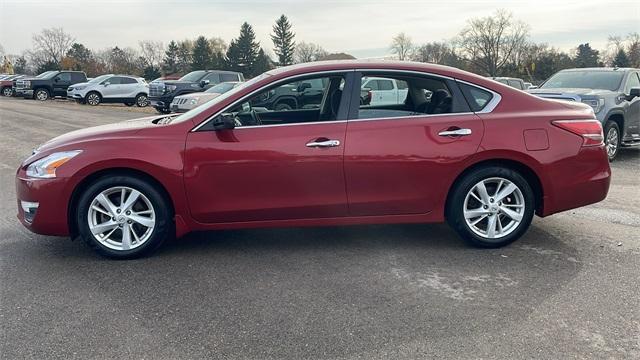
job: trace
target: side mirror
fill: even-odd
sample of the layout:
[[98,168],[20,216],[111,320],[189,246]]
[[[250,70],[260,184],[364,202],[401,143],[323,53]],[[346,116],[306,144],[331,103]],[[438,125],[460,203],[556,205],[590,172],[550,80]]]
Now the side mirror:
[[54,77],[54,82],[59,82],[60,80],[60,78],[56,77],[55,79]]
[[216,131],[221,130],[225,130],[234,129],[235,127],[235,115],[234,115],[230,113],[224,113],[220,115],[213,121],[213,126]]
[[303,82],[298,85],[297,90],[299,92],[303,92],[303,91],[312,87],[310,83]]
[[630,93],[628,97],[629,102],[630,101],[636,97],[640,97],[640,87],[635,87],[630,89]]
[[204,87],[208,85],[211,82],[208,80],[201,80],[200,83],[200,87]]

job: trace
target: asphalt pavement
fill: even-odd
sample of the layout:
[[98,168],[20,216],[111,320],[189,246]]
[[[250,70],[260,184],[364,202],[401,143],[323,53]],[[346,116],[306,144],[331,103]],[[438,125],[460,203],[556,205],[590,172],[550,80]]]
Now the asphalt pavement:
[[112,359],[116,358],[155,359],[227,358],[252,359],[489,359],[640,358],[640,148],[624,149],[613,165],[613,179],[608,199],[598,204],[535,220],[529,232],[519,241],[503,249],[481,250],[465,246],[446,225],[397,225],[219,231],[193,234],[167,243],[154,256],[134,261],[114,261],[101,258],[80,242],[29,233],[17,220],[14,181],[15,169],[34,147],[52,137],[76,129],[149,115],[150,111],[118,106],[89,107],[62,101],[35,102],[31,100],[0,98],[0,355],[1,359]]

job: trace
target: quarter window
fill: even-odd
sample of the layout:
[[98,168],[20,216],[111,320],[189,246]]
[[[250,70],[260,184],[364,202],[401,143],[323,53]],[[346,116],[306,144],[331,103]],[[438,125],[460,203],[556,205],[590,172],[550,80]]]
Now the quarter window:
[[493,95],[491,92],[463,83],[459,83],[459,86],[471,109],[471,110],[475,112],[480,111],[486,107],[493,97]]

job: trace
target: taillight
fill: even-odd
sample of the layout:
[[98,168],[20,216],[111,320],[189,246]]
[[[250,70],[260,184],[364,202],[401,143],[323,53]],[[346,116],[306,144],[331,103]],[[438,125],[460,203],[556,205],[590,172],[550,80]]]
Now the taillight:
[[598,146],[603,144],[603,129],[601,123],[597,120],[590,119],[588,120],[560,120],[552,121],[552,124],[558,127],[580,136],[583,138],[583,146]]

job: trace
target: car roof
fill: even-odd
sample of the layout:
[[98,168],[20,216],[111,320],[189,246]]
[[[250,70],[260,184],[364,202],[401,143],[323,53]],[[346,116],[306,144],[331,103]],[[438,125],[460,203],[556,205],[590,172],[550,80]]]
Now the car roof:
[[630,71],[636,71],[640,70],[640,69],[632,68],[624,68],[604,67],[593,67],[589,68],[576,68],[560,70],[563,72],[567,72],[586,71],[599,71],[604,72],[623,71],[621,72]]

